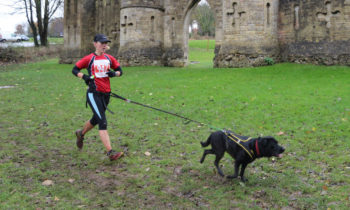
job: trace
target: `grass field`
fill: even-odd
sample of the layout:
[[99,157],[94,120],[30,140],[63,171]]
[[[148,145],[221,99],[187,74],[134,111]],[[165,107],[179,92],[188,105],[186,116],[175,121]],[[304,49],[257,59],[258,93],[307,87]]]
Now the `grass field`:
[[[51,44],[62,44],[64,43],[64,39],[61,37],[48,37],[48,42]],[[29,41],[32,42],[34,42],[34,40],[32,36]]]
[[[133,100],[177,113],[220,128],[227,128],[244,135],[255,136],[272,135],[287,149],[282,159],[259,159],[248,166],[245,174],[249,181],[244,184],[236,180],[226,180],[218,175],[213,164],[214,156],[208,156],[203,164],[198,163],[203,151],[199,143],[208,137],[211,129],[191,123],[186,124],[180,119],[112,98],[109,107],[115,114],[107,113],[110,134],[114,148],[126,151],[126,157],[115,162],[110,162],[106,155],[96,129],[87,134],[84,149],[79,152],[75,146],[74,131],[82,126],[85,121],[91,117],[91,111],[85,108],[86,85],[71,74],[72,65],[59,65],[57,59],[37,63],[0,67],[0,86],[12,86],[0,89],[0,209],[42,209],[46,208],[65,209],[125,208],[130,209],[171,209],[205,208],[218,209],[240,208],[265,209],[350,209],[350,160],[349,139],[350,97],[350,67],[335,66],[331,67],[283,63],[265,67],[234,69],[212,69],[213,50],[206,51],[206,40],[202,44],[191,43],[190,60],[199,62],[184,68],[150,67],[125,67],[123,78],[112,78],[112,91]],[[233,161],[227,154],[221,162],[224,173],[233,174]]]

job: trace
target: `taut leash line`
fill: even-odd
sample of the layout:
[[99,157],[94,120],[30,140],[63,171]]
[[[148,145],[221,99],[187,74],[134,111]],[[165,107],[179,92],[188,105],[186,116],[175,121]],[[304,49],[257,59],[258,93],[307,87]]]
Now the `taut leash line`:
[[197,121],[180,115],[178,114],[167,111],[157,108],[147,105],[137,102],[131,100],[123,97],[114,93],[110,92],[112,93],[110,93],[112,97],[120,99],[126,102],[134,104],[145,107],[151,109],[168,114],[185,120],[188,121],[186,124],[190,122],[193,122],[198,124],[207,126],[212,129],[217,130],[222,130],[224,129],[217,128],[214,126]]
[[[167,111],[157,108],[137,102],[131,100],[111,92],[110,94],[111,96],[122,100],[126,102],[131,103],[142,106],[148,108],[174,116],[188,121],[186,124],[190,122],[193,122],[198,124],[207,126],[211,129],[216,130],[221,130],[229,139],[233,141],[241,147],[251,158],[252,159],[254,159],[254,153],[253,151],[249,151],[245,146],[240,143],[243,142],[245,143],[252,139],[251,138],[245,139],[245,140],[232,133],[230,133],[224,129],[218,128],[209,124],[206,124],[189,118],[182,116],[178,114]],[[256,144],[256,148],[258,148],[257,146]]]

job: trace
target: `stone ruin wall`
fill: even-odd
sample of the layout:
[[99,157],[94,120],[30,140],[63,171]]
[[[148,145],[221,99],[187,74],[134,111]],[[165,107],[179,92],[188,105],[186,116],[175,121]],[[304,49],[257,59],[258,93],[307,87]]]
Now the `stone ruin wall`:
[[[268,56],[278,62],[283,61],[332,65],[336,64],[350,65],[350,5],[350,0],[207,0],[216,15],[216,41],[214,67],[241,67],[266,65],[264,59]],[[188,30],[189,18],[194,7],[201,1],[199,0],[92,0],[65,0],[65,28],[64,32],[65,42],[65,50],[61,56],[61,63],[73,63],[85,55],[93,51],[92,38],[97,33],[104,33],[112,40],[110,54],[115,55],[123,66],[157,65],[164,66],[185,66],[188,61]]]
[[281,0],[279,11],[280,18],[279,25],[279,41],[282,61],[287,61],[301,63],[310,63],[324,65],[350,65],[350,0],[290,0]]
[[112,42],[110,45],[111,49],[109,53],[117,55],[119,47],[120,7],[119,0],[65,0],[64,11],[64,50],[60,57],[60,63],[74,63],[86,55],[94,51],[93,42],[93,38],[96,33],[103,33],[107,35]]
[[248,1],[242,0],[228,0],[223,2],[222,23],[223,27],[222,28],[221,43],[216,46],[214,65],[216,67],[234,67],[257,66],[265,65],[264,58],[267,57],[278,58],[279,53],[278,44],[277,26],[278,14],[278,0],[252,0]]
[[143,1],[140,0],[136,1],[123,1],[121,4],[121,13],[120,18],[121,22],[120,39],[120,49],[118,55],[119,62],[126,66],[149,65],[162,65],[163,47],[164,40],[163,31],[163,24],[164,8],[163,1],[158,0],[150,1]]
[[96,20],[95,25],[91,25],[96,29],[93,30],[93,35],[88,37],[91,44],[92,40],[96,33],[104,33],[112,42],[108,45],[110,46],[110,50],[108,53],[115,55],[117,55],[120,45],[119,41],[120,37],[120,0],[96,0],[95,2],[96,14],[94,15]]

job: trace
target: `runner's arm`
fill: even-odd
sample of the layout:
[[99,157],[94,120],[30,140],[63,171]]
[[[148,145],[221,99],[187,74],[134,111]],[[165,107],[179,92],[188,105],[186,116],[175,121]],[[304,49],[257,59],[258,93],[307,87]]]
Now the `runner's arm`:
[[81,72],[79,71],[82,69],[80,69],[75,65],[72,70],[72,73],[76,76],[80,78],[82,78],[84,74]]
[[123,73],[121,67],[119,66],[115,69],[113,70],[116,72],[116,76],[120,77],[120,75],[121,77]]

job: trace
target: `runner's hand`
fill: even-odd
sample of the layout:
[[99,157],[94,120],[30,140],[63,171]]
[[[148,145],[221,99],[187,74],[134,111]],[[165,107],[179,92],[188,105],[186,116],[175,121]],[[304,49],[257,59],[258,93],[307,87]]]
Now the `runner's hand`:
[[116,72],[114,71],[109,71],[105,73],[110,77],[115,77],[116,76]]
[[88,76],[89,75],[84,74],[82,78],[85,82],[87,86],[88,84],[89,86],[90,81],[91,81],[94,79]]

